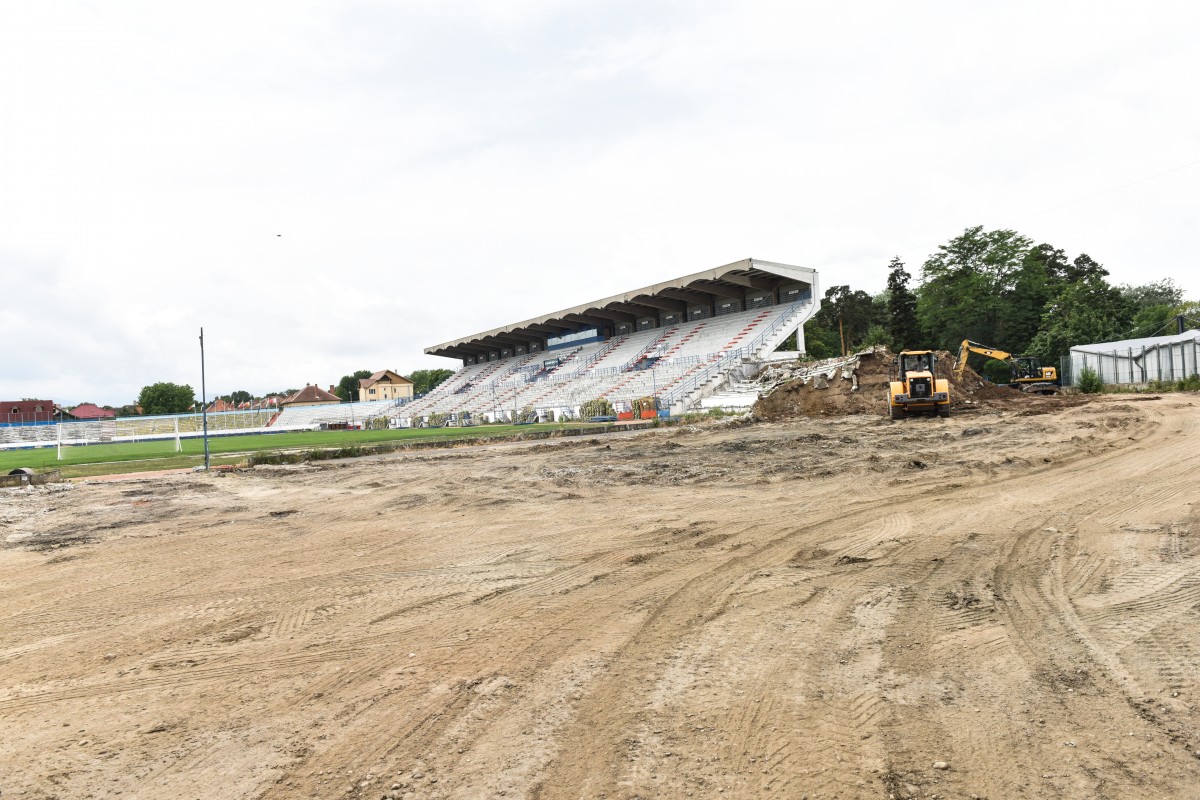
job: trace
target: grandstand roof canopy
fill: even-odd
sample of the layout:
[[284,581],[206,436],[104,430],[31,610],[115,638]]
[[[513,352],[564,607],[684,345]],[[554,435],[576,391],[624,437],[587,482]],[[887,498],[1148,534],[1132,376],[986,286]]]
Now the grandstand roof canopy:
[[640,317],[653,316],[672,310],[685,312],[689,305],[712,302],[718,297],[742,297],[747,291],[775,289],[784,284],[799,283],[810,285],[816,291],[816,272],[811,269],[749,258],[720,267],[674,279],[439,344],[426,348],[424,353],[454,358],[466,358],[522,344],[544,342],[546,338],[589,327],[620,321],[631,322]]

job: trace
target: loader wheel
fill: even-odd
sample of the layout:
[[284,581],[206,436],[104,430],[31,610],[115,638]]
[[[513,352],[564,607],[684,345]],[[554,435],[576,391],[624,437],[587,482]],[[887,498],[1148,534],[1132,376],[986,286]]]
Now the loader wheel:
[[889,415],[891,420],[902,420],[906,418],[907,414],[906,410],[899,406],[893,405],[889,403]]
[[949,404],[947,405],[938,407],[937,411],[937,415],[942,418],[946,418],[950,417],[951,411]]

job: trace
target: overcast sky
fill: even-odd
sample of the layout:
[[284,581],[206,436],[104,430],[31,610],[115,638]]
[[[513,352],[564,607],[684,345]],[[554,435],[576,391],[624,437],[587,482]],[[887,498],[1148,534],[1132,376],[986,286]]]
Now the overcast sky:
[[1104,263],[1117,283],[1172,278],[1200,300],[1197,200],[1200,183],[1200,6],[1194,3],[1015,2],[997,3],[572,2],[565,0],[382,2],[113,2],[4,2],[0,19],[0,398],[123,404],[157,380],[200,385],[198,332],[205,327],[209,394],[329,384],[351,371],[458,366],[421,352],[432,344],[750,256],[815,268],[822,283],[880,291],[890,257],[899,253],[915,276],[931,251],[969,226],[1006,227]]

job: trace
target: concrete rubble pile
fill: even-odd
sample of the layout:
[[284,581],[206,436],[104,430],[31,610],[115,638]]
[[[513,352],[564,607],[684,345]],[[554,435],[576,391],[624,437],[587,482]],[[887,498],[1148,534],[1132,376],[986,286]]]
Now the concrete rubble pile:
[[774,363],[766,367],[756,378],[764,395],[785,384],[796,381],[807,384],[811,382],[814,388],[828,388],[828,382],[838,376],[842,379],[851,381],[851,391],[858,391],[857,373],[861,356],[883,351],[887,356],[886,348],[876,348],[858,353],[812,362],[791,361]]

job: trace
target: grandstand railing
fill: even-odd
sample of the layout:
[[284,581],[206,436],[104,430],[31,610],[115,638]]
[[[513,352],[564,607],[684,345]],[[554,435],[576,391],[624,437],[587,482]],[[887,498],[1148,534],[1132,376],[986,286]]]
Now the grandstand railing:
[[637,363],[641,360],[648,357],[651,352],[659,350],[666,347],[672,337],[679,332],[682,326],[676,324],[668,327],[659,335],[651,340],[641,351],[628,361],[621,365],[620,370],[625,371],[633,369]]
[[575,376],[581,376],[589,371],[590,366],[606,356],[616,348],[623,344],[629,335],[622,335],[611,338],[604,346],[588,357],[578,366],[574,373]]
[[676,403],[682,401],[687,394],[711,380],[717,375],[726,372],[745,357],[752,357],[764,344],[769,336],[779,332],[781,327],[793,321],[791,317],[803,307],[811,302],[811,292],[807,291],[789,305],[789,308],[747,345],[726,352],[725,355],[712,362],[709,366],[683,381],[660,398],[660,402],[664,407],[669,408]]

